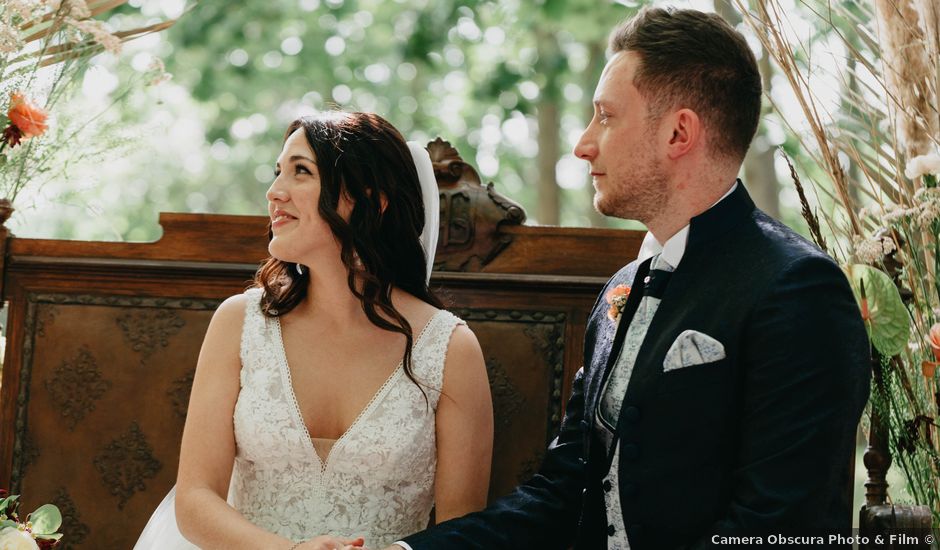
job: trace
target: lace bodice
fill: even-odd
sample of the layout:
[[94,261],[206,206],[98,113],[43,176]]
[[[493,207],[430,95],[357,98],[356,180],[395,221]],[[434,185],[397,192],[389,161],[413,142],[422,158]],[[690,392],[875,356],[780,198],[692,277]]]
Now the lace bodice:
[[261,289],[250,289],[242,335],[240,389],[233,416],[237,449],[229,501],[249,520],[267,530],[297,541],[323,534],[365,537],[368,546],[381,549],[398,539],[426,527],[432,506],[436,456],[435,417],[447,348],[453,328],[464,321],[445,311],[437,312],[413,343],[413,375],[422,382],[428,401],[399,365],[341,438],[336,441],[324,463],[317,454],[302,418],[293,389],[278,319],[265,317],[260,310]]

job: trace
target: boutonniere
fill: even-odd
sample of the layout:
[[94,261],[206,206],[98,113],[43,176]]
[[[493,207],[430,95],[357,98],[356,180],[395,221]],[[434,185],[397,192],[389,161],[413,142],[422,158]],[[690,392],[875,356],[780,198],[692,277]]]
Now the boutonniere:
[[624,284],[619,284],[607,292],[605,299],[610,306],[607,314],[608,318],[615,323],[619,321],[622,312],[631,291],[630,287]]

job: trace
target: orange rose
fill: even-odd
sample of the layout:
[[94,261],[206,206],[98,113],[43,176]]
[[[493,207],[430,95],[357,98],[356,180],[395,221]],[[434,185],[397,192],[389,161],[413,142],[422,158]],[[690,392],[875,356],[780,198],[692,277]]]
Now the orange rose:
[[930,346],[934,356],[937,361],[940,361],[940,323],[935,323],[930,329],[928,335],[928,342]]
[[43,109],[31,102],[21,92],[14,92],[11,96],[11,101],[10,108],[7,115],[10,120],[12,125],[16,126],[23,138],[29,138],[39,136],[45,132],[47,128],[47,123],[48,113]]
[[613,321],[617,321],[626,303],[630,293],[631,289],[628,285],[620,284],[608,291],[605,298],[610,307],[608,311],[608,318]]
[[629,295],[631,289],[628,285],[621,284],[608,291],[605,297],[608,303],[612,303],[616,297],[623,296],[625,297]]

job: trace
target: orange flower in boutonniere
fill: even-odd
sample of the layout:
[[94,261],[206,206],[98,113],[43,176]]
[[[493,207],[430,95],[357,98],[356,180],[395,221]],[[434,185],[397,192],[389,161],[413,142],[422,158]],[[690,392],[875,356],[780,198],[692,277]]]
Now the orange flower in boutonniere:
[[614,322],[618,322],[624,307],[631,291],[630,287],[624,284],[620,284],[608,291],[605,297],[607,302],[610,306],[607,315],[610,320]]

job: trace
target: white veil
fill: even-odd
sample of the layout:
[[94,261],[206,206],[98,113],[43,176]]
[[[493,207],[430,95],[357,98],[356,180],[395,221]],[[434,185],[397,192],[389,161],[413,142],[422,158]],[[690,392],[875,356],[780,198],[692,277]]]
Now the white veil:
[[426,281],[430,280],[438,240],[440,219],[440,201],[439,192],[430,157],[426,148],[413,141],[407,143],[418,174],[425,213],[425,221],[424,228],[420,237],[421,244],[425,252],[427,263]]

